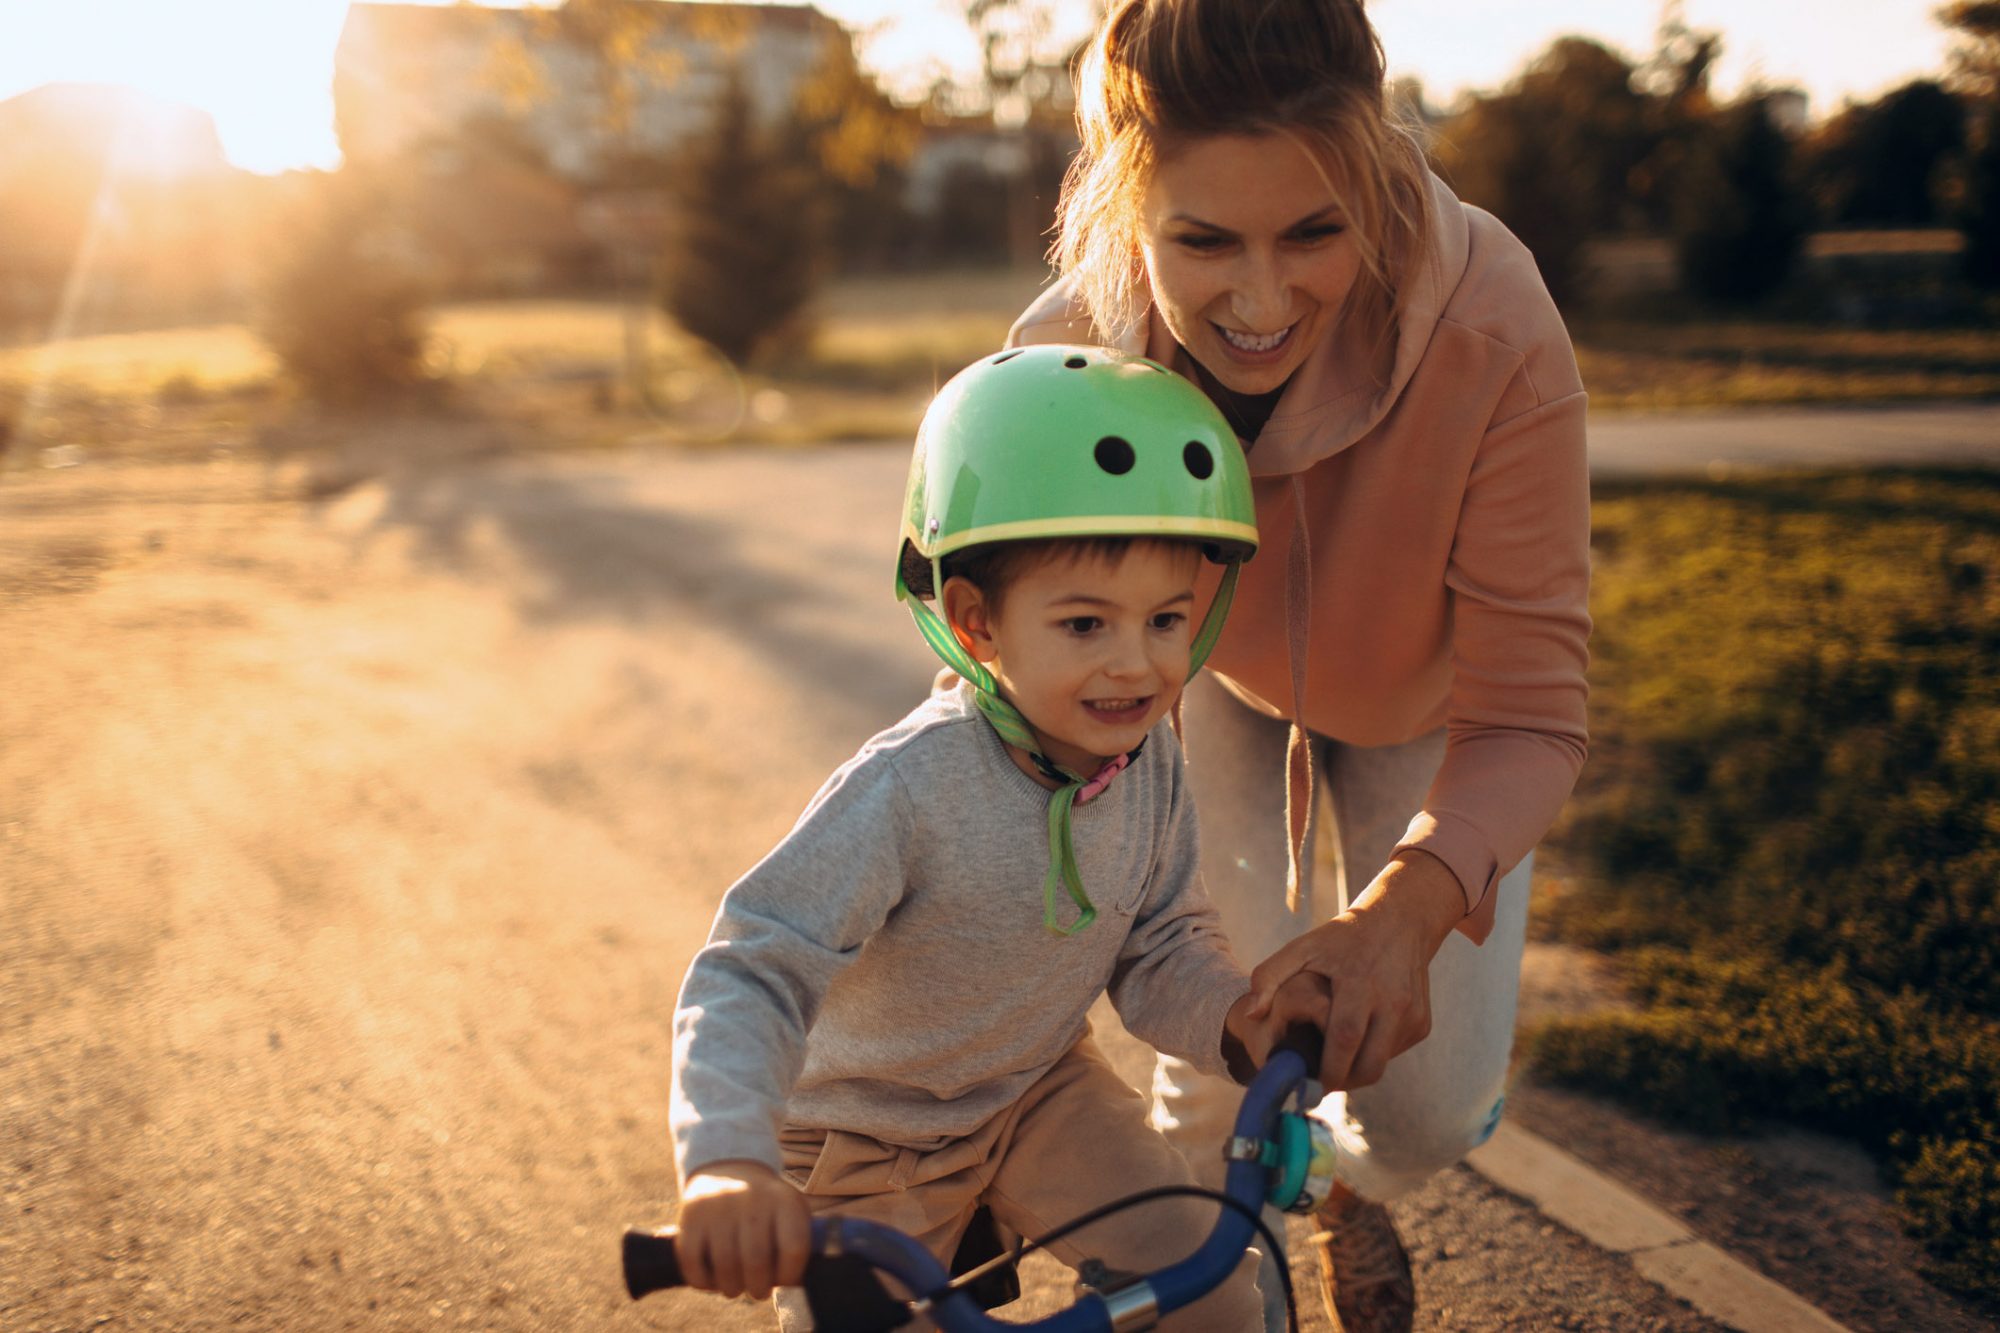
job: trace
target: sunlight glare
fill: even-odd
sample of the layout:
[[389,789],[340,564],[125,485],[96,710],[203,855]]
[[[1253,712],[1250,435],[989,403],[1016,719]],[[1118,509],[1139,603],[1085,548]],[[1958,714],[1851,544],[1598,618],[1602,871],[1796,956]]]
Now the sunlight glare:
[[0,88],[9,92],[41,82],[123,83],[151,94],[198,107],[212,114],[228,157],[241,168],[269,172],[302,165],[332,166],[337,158],[332,122],[331,83],[334,49],[348,0],[185,0],[171,5],[155,0],[68,0],[61,4],[37,4],[33,19],[12,21],[0,50]]

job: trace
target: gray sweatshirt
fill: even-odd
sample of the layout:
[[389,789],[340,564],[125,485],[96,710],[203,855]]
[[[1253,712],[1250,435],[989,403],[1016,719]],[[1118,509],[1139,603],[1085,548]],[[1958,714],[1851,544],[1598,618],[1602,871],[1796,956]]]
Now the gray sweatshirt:
[[[676,1008],[671,1123],[680,1178],[721,1159],[750,1159],[780,1170],[780,1125],[841,1130],[924,1152],[970,1133],[1013,1102],[1088,1031],[1087,1010],[1107,990],[1127,1029],[1155,1047],[1220,1074],[1224,1015],[1247,987],[1198,879],[1196,827],[1177,738],[1163,721],[1137,758],[1101,795],[1075,809],[1074,842],[1082,881],[1100,915],[1088,929],[1060,938],[1042,924],[1049,792],[1020,771],[963,686],[941,692],[869,742],[827,781],[788,836],[725,894],[707,944],[691,963]],[[1076,910],[1062,898],[1065,925]]]

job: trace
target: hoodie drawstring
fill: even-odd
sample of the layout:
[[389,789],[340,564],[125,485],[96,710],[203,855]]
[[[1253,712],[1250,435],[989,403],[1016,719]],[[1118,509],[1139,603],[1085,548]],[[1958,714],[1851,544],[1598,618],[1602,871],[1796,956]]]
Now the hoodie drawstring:
[[1287,774],[1286,813],[1288,832],[1287,907],[1290,912],[1299,912],[1302,893],[1304,848],[1313,802],[1313,778],[1310,746],[1303,722],[1306,673],[1311,621],[1311,560],[1305,491],[1299,474],[1289,477],[1293,508],[1293,525],[1287,553],[1285,600],[1288,637],[1288,659],[1292,688],[1290,728],[1286,756]]

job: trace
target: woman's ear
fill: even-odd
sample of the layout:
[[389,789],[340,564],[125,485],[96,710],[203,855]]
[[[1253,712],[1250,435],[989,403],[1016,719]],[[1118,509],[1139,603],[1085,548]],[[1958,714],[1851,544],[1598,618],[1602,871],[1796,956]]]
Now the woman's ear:
[[952,577],[945,582],[941,599],[941,608],[947,623],[962,646],[980,663],[991,663],[997,656],[997,646],[993,636],[992,604],[983,591],[969,580],[962,577]]

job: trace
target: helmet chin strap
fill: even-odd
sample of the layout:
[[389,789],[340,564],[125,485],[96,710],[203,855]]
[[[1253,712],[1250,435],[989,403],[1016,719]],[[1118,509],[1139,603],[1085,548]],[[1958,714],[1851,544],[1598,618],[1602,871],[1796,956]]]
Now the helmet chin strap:
[[[1073,843],[1073,810],[1081,792],[1104,775],[1079,775],[1049,760],[1027,719],[1001,693],[993,675],[963,645],[944,618],[909,590],[900,568],[896,575],[896,595],[908,605],[921,634],[940,659],[973,687],[975,705],[1002,740],[1029,754],[1042,774],[1061,785],[1051,794],[1048,812],[1050,862],[1044,885],[1044,925],[1053,933],[1067,937],[1091,926],[1098,915],[1081,883]],[[1212,603],[1191,645],[1188,679],[1194,677],[1215,645],[1232,602],[1240,564],[1229,562]],[[1076,921],[1063,927],[1057,916],[1059,888],[1080,912]],[[942,597],[943,580],[940,559],[933,559],[933,594]]]

